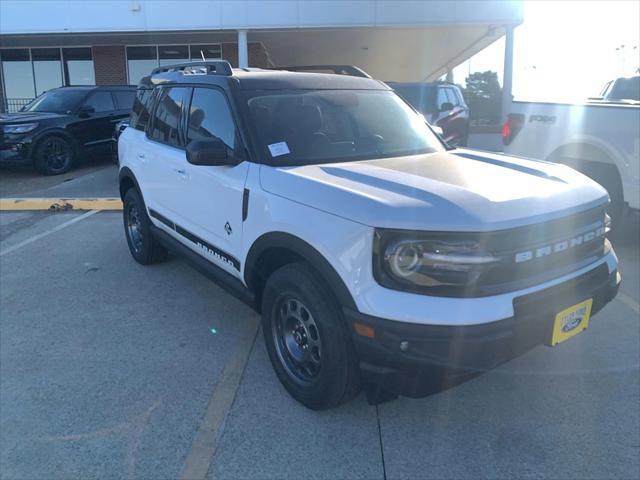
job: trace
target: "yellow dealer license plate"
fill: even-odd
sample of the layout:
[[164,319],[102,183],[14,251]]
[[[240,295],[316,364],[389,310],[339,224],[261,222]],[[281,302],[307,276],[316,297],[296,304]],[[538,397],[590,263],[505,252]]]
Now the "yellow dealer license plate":
[[593,299],[589,299],[572,306],[558,313],[555,317],[551,341],[551,345],[555,345],[571,338],[584,330],[588,327],[591,311]]

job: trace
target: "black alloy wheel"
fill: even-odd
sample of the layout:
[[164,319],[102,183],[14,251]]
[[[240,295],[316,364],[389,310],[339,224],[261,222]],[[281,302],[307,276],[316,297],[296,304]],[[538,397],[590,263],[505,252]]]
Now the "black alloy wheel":
[[73,147],[69,141],[59,136],[49,136],[40,141],[36,149],[35,156],[35,165],[40,172],[46,175],[57,175],[67,172],[73,165],[75,155]]

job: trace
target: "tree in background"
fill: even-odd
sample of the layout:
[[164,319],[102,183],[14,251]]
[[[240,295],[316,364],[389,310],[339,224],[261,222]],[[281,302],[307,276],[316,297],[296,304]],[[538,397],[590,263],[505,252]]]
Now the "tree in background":
[[470,120],[479,125],[488,124],[499,124],[501,120],[501,109],[502,89],[498,81],[497,73],[492,71],[487,71],[483,72],[475,72],[469,75],[466,79],[466,88],[462,89],[465,100],[470,110]]

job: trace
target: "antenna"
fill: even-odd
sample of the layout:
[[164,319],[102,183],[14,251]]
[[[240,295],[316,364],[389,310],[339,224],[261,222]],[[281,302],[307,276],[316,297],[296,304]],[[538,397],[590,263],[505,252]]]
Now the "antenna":
[[200,50],[201,56],[203,61],[206,61],[204,54],[202,49]]

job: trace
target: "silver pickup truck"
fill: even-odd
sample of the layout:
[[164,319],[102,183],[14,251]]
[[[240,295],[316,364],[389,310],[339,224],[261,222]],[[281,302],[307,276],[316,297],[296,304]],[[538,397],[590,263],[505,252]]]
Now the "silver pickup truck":
[[607,189],[611,202],[609,212],[615,221],[620,218],[626,206],[636,210],[640,209],[640,77],[617,79],[607,83],[600,97],[590,99],[582,104],[571,104],[532,102],[512,102],[502,133],[505,153],[566,164],[589,176]]

